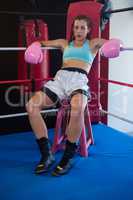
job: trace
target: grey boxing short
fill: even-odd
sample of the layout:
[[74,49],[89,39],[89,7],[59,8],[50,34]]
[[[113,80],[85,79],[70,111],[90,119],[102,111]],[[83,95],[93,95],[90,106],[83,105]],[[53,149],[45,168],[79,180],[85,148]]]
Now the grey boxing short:
[[88,80],[86,71],[83,70],[78,68],[73,67],[69,68],[71,67],[67,68],[63,68],[57,72],[53,80],[48,81],[44,86],[42,89],[42,91],[46,93],[49,98],[54,102],[61,101],[61,100],[70,98],[74,95],[78,93],[81,93],[85,95],[90,99],[90,93],[88,85]]

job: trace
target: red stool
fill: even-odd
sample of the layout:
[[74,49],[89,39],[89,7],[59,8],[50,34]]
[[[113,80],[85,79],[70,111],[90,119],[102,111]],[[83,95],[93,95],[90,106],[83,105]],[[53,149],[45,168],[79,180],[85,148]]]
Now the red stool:
[[[69,122],[70,114],[70,105],[67,100],[63,100],[61,106],[58,111],[56,120],[55,133],[52,148],[52,152],[54,153],[60,149],[62,149],[67,136],[66,133],[67,126]],[[91,122],[89,113],[88,104],[87,105],[85,109],[84,115],[84,119],[85,117],[84,124],[82,130],[82,132],[79,141],[79,146],[78,150],[82,156],[87,157],[88,155],[88,147],[92,144],[94,144],[93,136],[92,131]]]

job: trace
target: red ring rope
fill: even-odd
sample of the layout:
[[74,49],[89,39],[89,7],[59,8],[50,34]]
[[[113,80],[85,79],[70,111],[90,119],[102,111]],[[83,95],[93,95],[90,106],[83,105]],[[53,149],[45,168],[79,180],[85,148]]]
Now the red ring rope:
[[[0,81],[0,84],[18,84],[27,83],[31,83],[32,80],[26,79],[24,80],[14,80]],[[105,78],[99,78],[97,79],[103,82],[116,84],[129,87],[133,88],[133,84],[130,84],[116,81],[104,79]],[[41,79],[35,79],[35,81],[46,81],[54,79],[51,77],[47,78]]]
[[106,82],[120,85],[129,87],[133,88],[133,84],[130,84],[116,81],[104,79],[105,78],[99,78],[97,79],[103,82]]
[[[27,83],[31,83],[32,80],[26,79],[24,80],[10,80],[4,81],[0,81],[0,84],[20,84]],[[43,79],[35,79],[35,81],[45,81],[53,79],[54,78],[47,78]]]

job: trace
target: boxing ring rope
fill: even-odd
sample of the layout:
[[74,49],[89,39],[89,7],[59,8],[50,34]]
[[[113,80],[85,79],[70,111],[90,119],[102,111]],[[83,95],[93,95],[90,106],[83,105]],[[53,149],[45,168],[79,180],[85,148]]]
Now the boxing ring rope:
[[[26,79],[24,80],[16,80],[4,81],[0,81],[0,85],[3,84],[16,84],[27,83],[31,83],[31,80],[30,79]],[[35,81],[44,81],[51,80],[54,78],[48,77],[50,78],[39,79],[35,79]]]
[[111,116],[126,122],[132,124],[133,124],[133,121],[127,119],[123,117],[121,117],[112,113],[107,111],[100,108],[99,111],[104,114],[107,114]]
[[[22,113],[11,114],[5,115],[0,115],[0,119],[10,118],[15,117],[27,116],[29,114],[26,112]],[[39,112],[42,114],[46,114],[44,113],[48,114],[46,113],[56,112],[59,110],[57,109],[47,109],[49,110],[43,110]]]
[[[23,12],[9,11],[0,11],[1,16],[2,15],[6,15],[6,14],[10,15],[14,15],[27,16],[54,16],[52,15],[56,16],[54,15],[59,16],[66,16],[66,13],[48,13],[34,12],[30,13],[32,12]],[[105,14],[108,13],[106,14],[111,13],[117,13],[121,12],[132,11],[133,9],[133,7],[126,7],[128,8],[116,9],[105,12]]]
[[[8,118],[17,117],[23,116],[27,116],[29,114],[26,112],[22,113],[11,114],[5,115],[0,115],[0,119]],[[42,114],[47,113],[56,112],[59,110],[57,109],[49,109],[47,110],[43,110],[39,112]]]
[[13,15],[28,16],[54,16],[52,15],[56,16],[55,15],[60,17],[61,16],[66,16],[66,13],[46,13],[34,12],[30,13],[32,12],[23,12],[9,11],[0,11],[0,14],[4,15],[8,14],[9,15]]
[[27,83],[31,83],[31,80],[27,79],[23,80],[14,80],[4,81],[0,81],[0,85],[3,84],[16,84]]
[[[25,51],[27,47],[0,47],[0,51]],[[49,50],[58,49],[60,48],[54,47],[41,47],[42,50]]]
[[105,14],[108,13],[106,14],[111,13],[116,13],[129,11],[133,11],[133,7],[128,7],[126,8],[116,9],[105,12]]
[[[0,47],[0,51],[25,51],[27,47]],[[133,51],[133,47],[120,47],[120,51]],[[41,47],[42,50],[54,50],[52,49],[56,50],[57,48],[57,50],[61,48],[58,47]]]
[[102,78],[97,79],[103,82],[106,82],[120,85],[129,87],[133,88],[133,84],[130,84],[116,81],[112,80],[109,80]]

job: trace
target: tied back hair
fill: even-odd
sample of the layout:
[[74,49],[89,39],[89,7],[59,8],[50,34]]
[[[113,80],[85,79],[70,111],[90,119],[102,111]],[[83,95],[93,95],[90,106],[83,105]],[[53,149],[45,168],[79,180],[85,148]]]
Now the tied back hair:
[[79,15],[75,17],[72,24],[71,29],[70,40],[69,41],[70,43],[73,39],[74,40],[73,30],[74,24],[75,21],[78,20],[84,20],[87,24],[88,29],[90,29],[90,32],[88,33],[86,38],[89,40],[91,39],[91,34],[93,26],[91,18],[85,15]]

